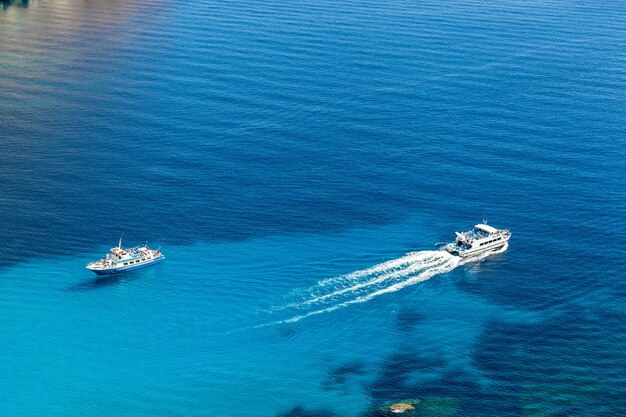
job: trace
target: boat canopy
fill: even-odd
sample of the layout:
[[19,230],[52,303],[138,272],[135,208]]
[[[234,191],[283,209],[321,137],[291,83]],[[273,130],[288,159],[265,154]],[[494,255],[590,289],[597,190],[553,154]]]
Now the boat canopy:
[[497,229],[493,227],[486,224],[479,224],[474,226],[476,227],[474,228],[482,230],[490,234],[493,233],[497,232]]

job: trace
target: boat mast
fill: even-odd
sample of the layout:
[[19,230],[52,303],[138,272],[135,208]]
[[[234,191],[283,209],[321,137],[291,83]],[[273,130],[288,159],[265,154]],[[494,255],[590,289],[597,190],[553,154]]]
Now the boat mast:
[[122,231],[122,234],[119,240],[118,247],[118,249],[121,249],[122,245],[122,241],[123,235],[124,234]]

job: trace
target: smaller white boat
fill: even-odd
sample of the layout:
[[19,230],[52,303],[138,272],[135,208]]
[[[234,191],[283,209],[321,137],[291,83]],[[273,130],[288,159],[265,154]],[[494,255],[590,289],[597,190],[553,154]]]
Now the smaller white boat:
[[138,246],[130,248],[122,248],[122,241],[121,237],[118,246],[113,248],[107,253],[106,257],[97,261],[87,264],[86,268],[99,275],[105,275],[121,273],[153,265],[163,261],[166,257],[158,250],[154,250],[150,249],[146,246]]
[[507,229],[497,229],[483,222],[483,223],[475,225],[473,229],[465,232],[456,232],[456,240],[450,243],[445,246],[446,250],[463,258],[480,255],[486,252],[495,251],[499,250],[505,247],[512,233]]

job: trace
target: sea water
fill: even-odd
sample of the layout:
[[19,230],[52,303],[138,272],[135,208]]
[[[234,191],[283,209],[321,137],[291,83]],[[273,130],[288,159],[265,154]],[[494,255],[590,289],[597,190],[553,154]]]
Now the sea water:
[[[373,416],[395,401],[419,400],[413,416],[620,416],[626,408],[626,311],[624,305],[626,206],[626,125],[625,64],[626,8],[620,3],[545,1],[305,1],[90,2],[66,1],[3,1],[0,16],[0,416]],[[436,248],[483,219],[513,232],[508,250],[467,263]],[[83,267],[115,245],[123,231],[125,244],[160,246],[167,259],[160,265],[117,276],[98,278]]]

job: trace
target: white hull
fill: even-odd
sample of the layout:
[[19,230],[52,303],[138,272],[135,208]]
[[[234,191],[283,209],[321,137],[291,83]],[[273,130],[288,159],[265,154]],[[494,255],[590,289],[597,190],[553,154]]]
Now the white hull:
[[99,275],[107,275],[121,273],[150,266],[161,262],[165,259],[164,255],[157,250],[152,250],[144,246],[139,246],[127,249],[122,248],[120,238],[120,244],[116,247],[112,248],[105,258],[88,264],[86,268]]
[[472,250],[468,250],[459,252],[454,246],[454,244],[449,244],[446,248],[449,252],[457,255],[463,258],[467,258],[481,255],[487,252],[494,252],[499,250],[503,248],[508,243],[508,237],[507,239],[493,244],[487,245],[483,247]]
[[511,234],[509,230],[503,229],[497,229],[485,224],[477,224],[472,230],[461,233],[457,232],[457,239],[453,242],[445,246],[445,250],[462,258],[468,258],[478,256],[490,252],[495,252],[502,249],[506,250]]
[[98,275],[107,275],[116,274],[124,272],[128,272],[134,270],[146,267],[162,262],[166,258],[162,255],[147,261],[137,263],[131,266],[105,266],[99,263],[94,263],[90,264],[85,267]]

